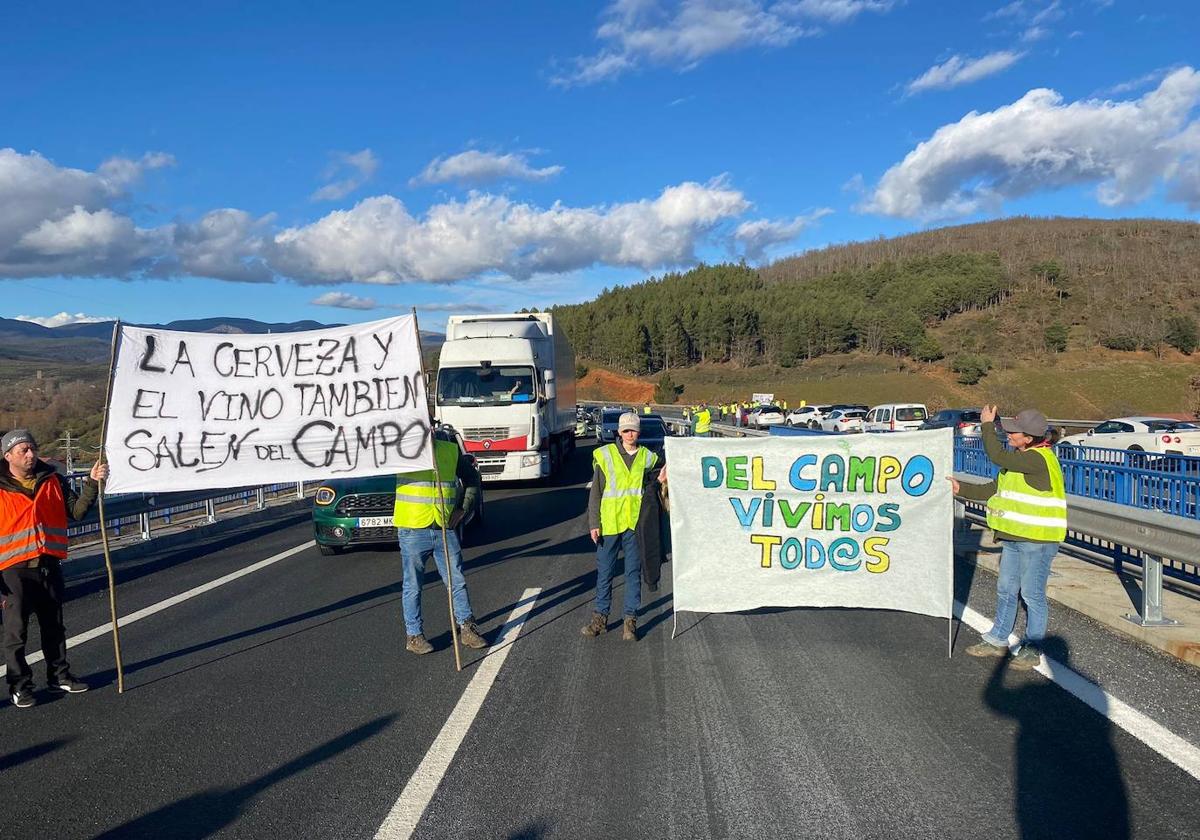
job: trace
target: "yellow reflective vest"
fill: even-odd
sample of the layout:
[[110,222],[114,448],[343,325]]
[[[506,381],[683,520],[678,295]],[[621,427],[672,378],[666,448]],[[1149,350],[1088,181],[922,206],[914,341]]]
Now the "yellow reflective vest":
[[594,451],[593,460],[602,472],[605,481],[600,506],[601,534],[606,536],[615,535],[636,528],[642,500],[645,472],[657,463],[657,456],[645,447],[638,448],[631,465],[627,467],[617,444],[608,444]]
[[699,411],[696,415],[694,432],[697,434],[704,434],[710,432],[711,418],[711,412],[706,408]]
[[1060,542],[1065,539],[1067,527],[1067,508],[1065,488],[1061,467],[1051,447],[1038,447],[1032,450],[1038,452],[1046,460],[1051,486],[1049,491],[1038,490],[1029,485],[1023,473],[1003,469],[997,477],[997,492],[987,501],[987,524],[993,530],[1030,540],[1042,542]]
[[[441,527],[446,523],[455,507],[457,496],[456,472],[460,454],[457,444],[447,441],[435,440],[436,480],[434,470],[422,470],[397,474],[393,517],[395,526],[399,528],[427,528],[434,525]],[[439,484],[445,505],[439,504]]]

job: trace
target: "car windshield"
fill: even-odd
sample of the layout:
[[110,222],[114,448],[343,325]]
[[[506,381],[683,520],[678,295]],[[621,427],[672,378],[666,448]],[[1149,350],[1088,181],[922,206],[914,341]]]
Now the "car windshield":
[[858,419],[863,418],[866,412],[857,410],[853,410],[849,411],[846,411],[841,414],[841,418]]
[[617,424],[621,415],[623,412],[620,410],[605,410],[602,414],[601,422],[604,424]]
[[926,409],[919,407],[898,407],[895,413],[895,419],[901,421],[921,421],[926,419]]
[[645,439],[649,438],[654,439],[662,438],[666,437],[664,424],[660,420],[642,418],[640,425],[640,439]]
[[438,403],[442,405],[494,405],[535,401],[533,368],[529,367],[479,366],[479,367],[442,368],[438,375]]
[[782,414],[782,409],[775,407],[765,407],[760,410],[760,414]]

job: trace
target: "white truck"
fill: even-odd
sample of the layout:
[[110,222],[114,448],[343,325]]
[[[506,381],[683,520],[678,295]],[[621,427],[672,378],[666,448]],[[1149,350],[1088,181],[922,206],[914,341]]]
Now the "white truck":
[[569,341],[548,312],[487,315],[454,315],[448,319],[446,339],[441,349],[435,388],[435,415],[438,422],[451,425],[461,434],[466,449],[474,458],[485,482],[546,478],[558,472],[575,443],[576,407],[575,360]]

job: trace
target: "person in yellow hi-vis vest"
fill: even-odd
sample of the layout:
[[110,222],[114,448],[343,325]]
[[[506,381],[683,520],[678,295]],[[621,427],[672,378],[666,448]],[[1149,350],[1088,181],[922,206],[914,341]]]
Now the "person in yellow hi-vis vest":
[[[481,484],[480,475],[469,459],[461,455],[458,444],[448,432],[439,430],[436,435],[434,452],[436,469],[399,473],[396,477],[394,515],[403,566],[402,605],[407,635],[406,650],[419,655],[431,652],[434,648],[424,637],[421,607],[422,580],[428,560],[432,557],[443,582],[447,582],[446,547],[449,551],[453,579],[452,597],[454,616],[459,625],[459,640],[467,646],[478,650],[487,646],[474,621],[462,569],[461,548],[455,529],[476,503]],[[443,523],[446,529],[444,547],[442,532]],[[458,493],[459,481],[463,486],[463,493]],[[439,502],[439,483],[442,498]]]
[[588,518],[590,535],[597,547],[597,579],[594,612],[589,623],[580,630],[584,636],[595,637],[606,632],[609,611],[612,605],[612,585],[619,551],[624,553],[624,579],[623,641],[637,641],[636,622],[641,600],[641,559],[636,531],[644,493],[657,491],[654,481],[666,482],[665,471],[656,469],[662,460],[646,447],[639,445],[640,417],[629,411],[619,417],[618,430],[619,442],[600,447],[593,452],[593,475],[588,506]]
[[711,413],[706,404],[701,404],[700,410],[696,413],[694,423],[694,436],[706,437],[710,435],[711,423]]
[[1025,636],[1011,663],[1013,668],[1030,669],[1041,663],[1040,645],[1045,637],[1048,619],[1046,588],[1053,558],[1066,535],[1067,507],[1063,472],[1051,444],[1051,433],[1044,413],[1030,408],[1001,423],[1012,451],[1003,450],[994,429],[997,407],[985,406],[981,412],[981,435],[986,455],[1001,469],[997,478],[986,485],[963,484],[950,477],[954,493],[966,499],[987,502],[987,523],[1002,544],[994,624],[980,642],[965,649],[969,655],[980,657],[1007,655],[1009,635],[1014,628],[1019,600],[1024,601],[1028,612]]

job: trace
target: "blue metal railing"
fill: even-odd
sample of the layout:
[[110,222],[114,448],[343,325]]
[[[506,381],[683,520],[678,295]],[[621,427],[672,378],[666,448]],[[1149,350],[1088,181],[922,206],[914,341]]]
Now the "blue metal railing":
[[[1155,510],[1192,519],[1200,519],[1200,457],[1073,446],[1058,449],[1068,494],[1148,510]],[[994,478],[999,469],[987,458],[980,438],[959,438],[954,443],[954,471],[989,478]]]

